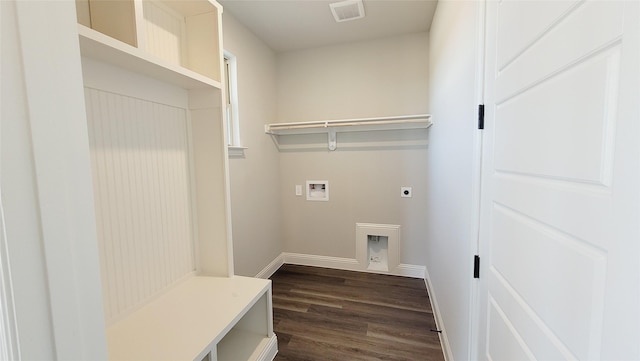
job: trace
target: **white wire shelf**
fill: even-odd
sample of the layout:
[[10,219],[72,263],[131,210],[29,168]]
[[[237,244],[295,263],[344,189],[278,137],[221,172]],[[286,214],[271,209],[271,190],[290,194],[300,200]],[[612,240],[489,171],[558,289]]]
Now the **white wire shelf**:
[[327,133],[329,150],[335,150],[337,147],[337,138],[336,133],[341,132],[366,131],[392,130],[407,129],[424,129],[429,128],[432,124],[431,115],[427,114],[420,114],[416,115],[409,115],[388,117],[362,118],[335,120],[328,120],[301,122],[275,123],[265,125],[265,133],[273,135],[289,135],[304,134]]

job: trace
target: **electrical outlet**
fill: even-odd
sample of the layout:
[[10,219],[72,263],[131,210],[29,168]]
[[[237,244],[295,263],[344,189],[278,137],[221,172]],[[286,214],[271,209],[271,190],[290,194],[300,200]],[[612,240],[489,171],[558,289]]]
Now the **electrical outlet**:
[[401,187],[401,197],[406,198],[411,198],[412,196],[412,187]]
[[302,185],[295,185],[295,195],[298,196],[302,196]]

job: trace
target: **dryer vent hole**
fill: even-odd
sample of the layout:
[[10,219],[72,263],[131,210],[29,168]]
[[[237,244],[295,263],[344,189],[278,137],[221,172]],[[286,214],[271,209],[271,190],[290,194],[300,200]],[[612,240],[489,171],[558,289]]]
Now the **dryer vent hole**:
[[388,259],[388,237],[379,235],[367,235],[368,263],[367,269],[372,270],[387,271],[389,270]]

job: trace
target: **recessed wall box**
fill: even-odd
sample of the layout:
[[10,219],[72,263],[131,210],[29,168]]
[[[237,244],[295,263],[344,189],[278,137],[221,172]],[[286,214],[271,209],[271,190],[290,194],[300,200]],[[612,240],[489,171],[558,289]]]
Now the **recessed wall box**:
[[322,181],[306,181],[306,199],[309,201],[329,201],[329,185],[328,181],[324,180]]
[[380,273],[396,273],[400,262],[400,225],[384,224],[356,223],[356,260],[358,261],[359,267],[362,270]]

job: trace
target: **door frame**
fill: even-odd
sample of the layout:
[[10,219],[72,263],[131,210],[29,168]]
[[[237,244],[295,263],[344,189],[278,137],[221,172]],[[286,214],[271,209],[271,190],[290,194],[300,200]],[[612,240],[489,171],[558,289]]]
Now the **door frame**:
[[[482,225],[482,206],[483,172],[484,130],[480,128],[480,104],[484,107],[485,99],[485,70],[486,34],[486,12],[487,0],[478,0],[476,19],[477,28],[476,33],[476,47],[475,51],[476,65],[475,91],[476,95],[475,103],[478,107],[478,119],[474,119],[478,124],[474,138],[473,161],[472,173],[474,178],[472,182],[472,235],[470,247],[472,255],[478,255],[482,260],[482,252],[480,240]],[[472,279],[470,293],[469,308],[469,360],[478,360],[479,342],[482,342],[480,325],[481,315],[481,289],[482,271],[479,279]],[[475,261],[470,258],[469,262]]]

